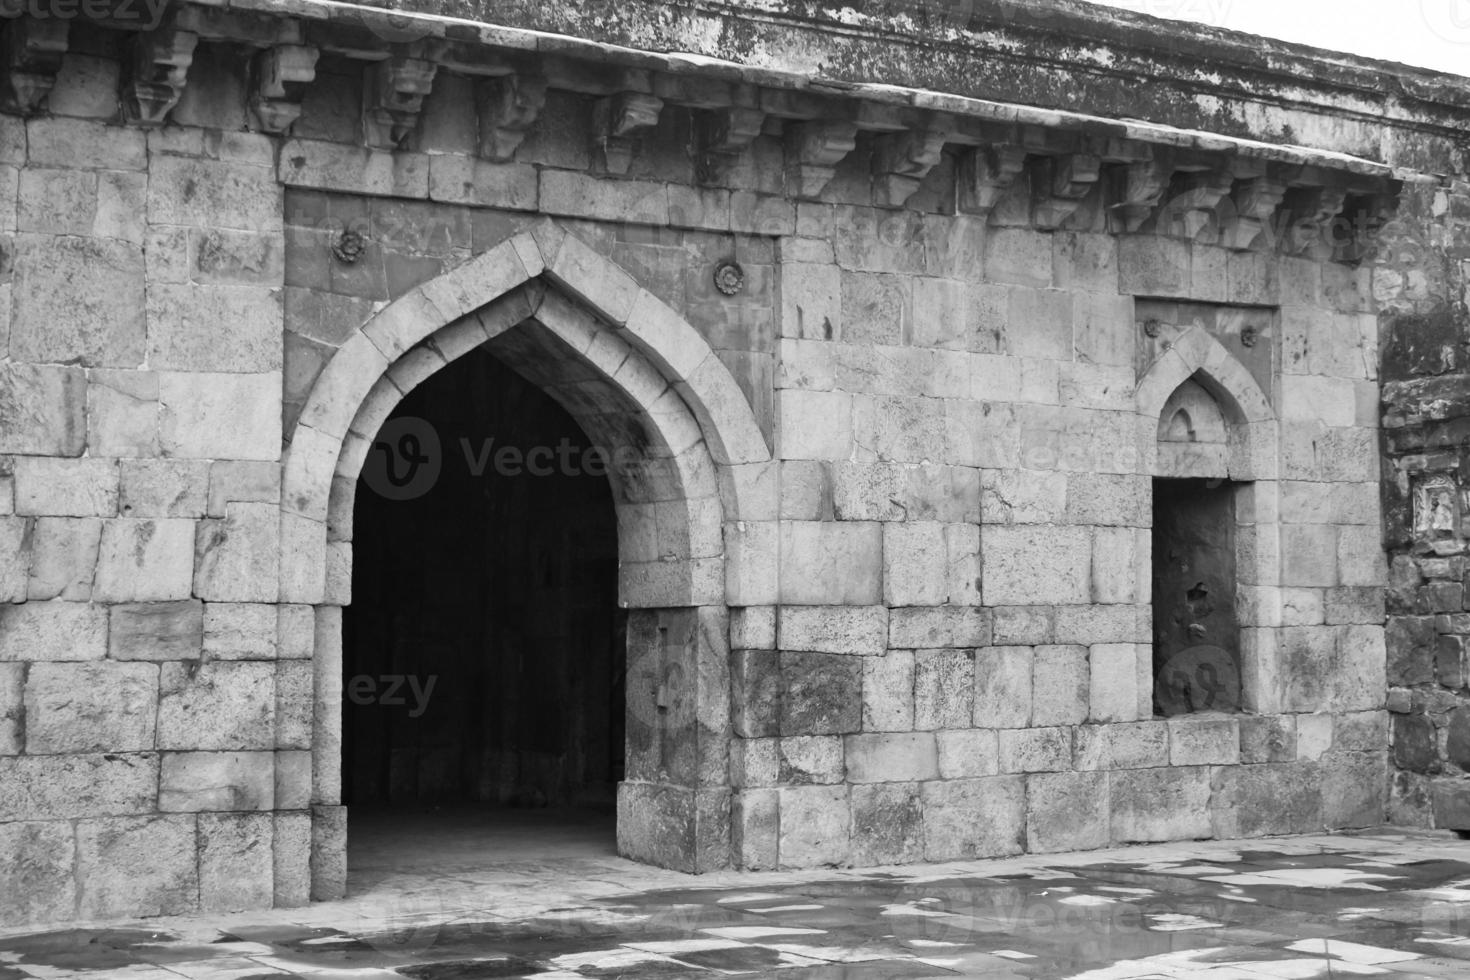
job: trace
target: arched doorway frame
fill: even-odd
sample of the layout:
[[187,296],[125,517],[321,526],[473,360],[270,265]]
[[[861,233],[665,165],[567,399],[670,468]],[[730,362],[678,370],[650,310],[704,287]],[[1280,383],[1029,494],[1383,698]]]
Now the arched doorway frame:
[[[1241,640],[1242,708],[1261,715],[1282,711],[1283,687],[1277,643],[1282,619],[1280,597],[1281,571],[1279,505],[1279,424],[1269,398],[1248,369],[1205,329],[1195,326],[1182,334],[1147,368],[1135,391],[1135,409],[1140,417],[1146,472],[1149,476],[1171,476],[1160,471],[1157,437],[1161,415],[1174,392],[1187,382],[1196,382],[1213,397],[1224,418],[1227,441],[1226,477],[1243,484],[1236,496],[1236,571],[1238,586],[1252,590],[1252,600],[1236,603]],[[1152,676],[1152,650],[1140,660],[1140,671]],[[1140,557],[1145,577],[1153,559],[1150,548]]]
[[[619,787],[619,847],[627,856],[695,872],[723,867],[729,861],[729,737],[728,614],[731,607],[771,605],[775,600],[775,487],[770,449],[743,392],[700,333],[615,263],[550,219],[543,221],[395,299],[355,330],[323,367],[292,430],[283,464],[279,602],[312,607],[313,715],[310,861],[313,899],[331,899],[345,894],[347,815],[341,801],[342,607],[350,602],[352,504],[359,472],[378,428],[408,391],[460,356],[523,323],[544,332],[635,410],[669,482],[679,488],[673,499],[651,507],[621,500],[619,602],[642,615],[630,621],[629,702],[659,700],[659,717],[643,719],[646,725],[686,725],[688,732],[663,733],[661,740],[693,748],[696,757],[671,775],[660,759],[654,779]],[[658,554],[641,554],[628,543],[634,538],[658,540]],[[665,649],[633,649],[635,637],[658,637]],[[665,717],[663,705],[672,697],[682,709]],[[649,533],[626,534],[643,524]]]

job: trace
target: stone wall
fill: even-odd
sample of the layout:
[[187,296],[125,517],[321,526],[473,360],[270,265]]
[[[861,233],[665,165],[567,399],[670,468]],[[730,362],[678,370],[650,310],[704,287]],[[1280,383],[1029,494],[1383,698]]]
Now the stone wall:
[[[482,63],[454,47],[414,103],[416,61],[352,58],[384,40],[350,35],[322,53],[303,88],[261,86],[266,29],[242,16],[211,35],[202,21],[173,105],[143,113],[122,34],[78,24],[41,111],[0,117],[5,358],[0,371],[0,915],[6,923],[288,905],[342,893],[346,813],[341,805],[341,609],[350,602],[352,488],[380,421],[440,366],[480,344],[562,402],[595,443],[638,447],[638,465],[613,481],[629,639],[628,777],[620,796],[620,844],[627,855],[690,870],[884,864],[1375,825],[1386,817],[1390,702],[1397,763],[1426,770],[1406,748],[1451,706],[1460,604],[1458,552],[1435,543],[1395,558],[1393,658],[1385,668],[1376,304],[1414,304],[1417,269],[1324,237],[1331,218],[1380,218],[1398,187],[1386,168],[1196,140],[1160,148],[1122,127],[1077,133],[1058,114],[994,132],[875,102],[823,123],[829,96],[762,90],[759,113],[727,76],[658,74],[663,100],[550,54],[544,106],[504,80],[485,93]],[[1150,480],[1159,474],[1235,481],[1242,710],[1162,719],[1153,716]],[[1183,385],[1219,415],[1186,447],[1160,444],[1160,416]],[[1407,434],[1436,395],[1414,380],[1386,425]],[[1394,434],[1392,475],[1452,466]],[[708,106],[742,98],[743,138],[709,135]],[[1445,213],[1416,189],[1405,226],[1429,228]],[[1394,337],[1434,336],[1441,319],[1399,319]],[[261,132],[285,107],[301,109],[289,134]],[[1393,379],[1432,371],[1412,349]],[[1428,675],[1424,651],[1434,629],[1443,673]]]

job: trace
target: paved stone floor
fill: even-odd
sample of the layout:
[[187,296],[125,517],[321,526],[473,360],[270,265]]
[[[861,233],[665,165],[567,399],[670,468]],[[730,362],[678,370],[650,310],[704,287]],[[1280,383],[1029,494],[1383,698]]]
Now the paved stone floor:
[[[423,980],[534,977],[700,978],[730,975],[798,980],[887,980],[891,978],[1167,978],[1470,977],[1470,844],[1444,834],[1393,832],[1138,847],[1104,852],[894,869],[687,877],[631,864],[612,856],[605,839],[577,821],[546,819],[541,830],[439,824],[430,832],[391,836],[386,825],[354,825],[352,899],[295,910],[146,921],[58,931],[0,930],[0,979],[77,977],[140,980],[272,980],[283,977]],[[499,858],[493,865],[476,860],[490,844]]]

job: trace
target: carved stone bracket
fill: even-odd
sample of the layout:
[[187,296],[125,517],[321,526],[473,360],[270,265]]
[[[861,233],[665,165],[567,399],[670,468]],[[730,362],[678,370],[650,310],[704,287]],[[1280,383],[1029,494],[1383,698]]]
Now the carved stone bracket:
[[593,149],[595,165],[606,173],[621,175],[626,174],[630,166],[637,133],[656,126],[664,102],[654,95],[636,92],[620,92],[597,101],[593,108]]
[[1268,176],[1261,176],[1244,181],[1221,203],[1218,212],[1221,245],[1236,250],[1250,250],[1271,227],[1273,216],[1285,197],[1287,187],[1284,181]]
[[1078,210],[1083,200],[1097,184],[1101,176],[1101,157],[1087,153],[1072,153],[1053,158],[1044,158],[1038,161],[1037,178],[1034,184],[1034,219],[1037,227],[1046,230],[1057,229]]
[[1285,233],[1282,237],[1282,250],[1289,255],[1304,255],[1315,251],[1331,255],[1330,233],[1334,221],[1343,213],[1347,200],[1347,189],[1342,186],[1293,187],[1284,195],[1287,220]]
[[810,199],[818,197],[835,176],[836,166],[855,148],[857,125],[851,122],[831,120],[816,120],[789,125],[786,130],[787,174],[788,186],[797,196]]
[[365,141],[369,146],[390,149],[403,146],[415,130],[424,98],[430,93],[438,64],[424,59],[396,55],[368,67],[364,74],[363,127]]
[[734,107],[700,113],[698,118],[699,176],[701,181],[708,184],[720,183],[726,180],[734,163],[761,132],[766,118],[764,111],[756,108]]
[[1173,166],[1160,155],[1146,160],[1129,163],[1116,170],[1115,189],[1116,203],[1111,205],[1115,229],[1128,233],[1138,232],[1151,220],[1163,201],[1173,174]]
[[996,144],[978,147],[964,154],[960,160],[958,175],[957,203],[960,212],[986,217],[1011,189],[1025,168],[1027,152],[1024,147],[1013,144]]
[[938,116],[926,121],[923,128],[886,134],[878,137],[874,143],[873,162],[875,202],[880,206],[902,206],[917,192],[923,179],[941,159],[943,148],[954,130],[952,120],[945,116]]
[[3,106],[4,110],[29,115],[38,110],[53,87],[68,45],[70,20],[18,18],[8,22],[4,31],[3,52],[6,67]]
[[300,116],[306,89],[315,77],[315,68],[319,53],[315,47],[306,45],[281,45],[259,52],[254,60],[255,86],[249,105],[262,131],[274,134],[285,133]]
[[198,34],[173,27],[164,27],[150,33],[137,36],[132,41],[123,84],[123,110],[126,120],[147,127],[160,126],[181,97],[198,38]]
[[544,106],[547,88],[545,79],[537,76],[514,74],[481,81],[476,88],[479,129],[479,151],[482,158],[495,162],[510,161]]
[[1185,173],[1176,177],[1170,198],[1164,205],[1158,217],[1159,230],[1165,234],[1194,241],[1215,225],[1215,213],[1220,203],[1231,191],[1235,182],[1234,172],[1226,166],[1217,169]]

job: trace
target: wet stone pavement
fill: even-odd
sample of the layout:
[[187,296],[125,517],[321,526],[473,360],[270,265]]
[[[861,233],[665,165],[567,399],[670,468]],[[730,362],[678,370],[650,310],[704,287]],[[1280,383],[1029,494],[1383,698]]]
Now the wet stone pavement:
[[1470,843],[1440,833],[1382,833],[1149,846],[1102,852],[896,869],[686,877],[604,857],[510,864],[458,873],[450,866],[415,875],[383,872],[353,882],[360,894],[346,901],[297,909],[39,932],[0,929],[0,979],[81,977],[139,980],[272,980],[283,977],[437,980],[616,977],[636,978],[777,977],[787,980],[887,980],[891,978],[1167,978],[1470,977]]

